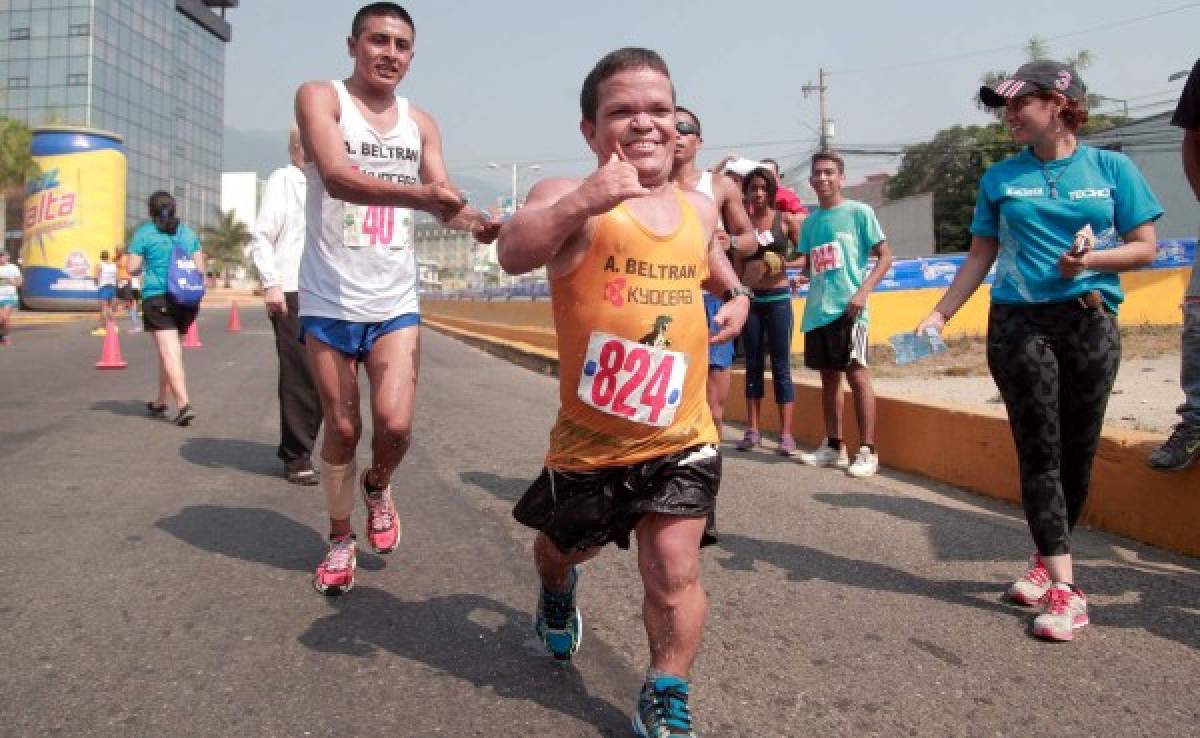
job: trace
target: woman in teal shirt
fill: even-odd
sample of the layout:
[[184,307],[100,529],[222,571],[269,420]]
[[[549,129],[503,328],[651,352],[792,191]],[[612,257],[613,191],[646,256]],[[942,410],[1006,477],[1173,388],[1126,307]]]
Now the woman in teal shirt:
[[194,231],[178,221],[175,199],[166,191],[157,191],[148,199],[149,219],[136,230],[128,251],[128,269],[131,275],[143,274],[143,322],[145,331],[152,336],[157,350],[159,369],[157,400],[147,402],[147,409],[153,417],[166,417],[168,397],[173,395],[178,410],[172,422],[181,426],[188,425],[195,416],[188,396],[179,335],[186,334],[196,317],[198,307],[182,306],[171,301],[167,293],[167,272],[173,249],[177,245],[192,258],[198,270],[203,274],[205,266],[201,245]]
[[[1086,597],[1074,582],[1069,536],[1086,502],[1094,458],[1120,357],[1120,341],[1115,316],[1123,297],[1118,273],[1151,264],[1158,244],[1153,223],[1164,212],[1139,171],[1125,155],[1079,144],[1075,135],[1087,119],[1085,86],[1074,69],[1058,62],[1040,61],[1023,65],[1010,79],[980,89],[980,98],[987,106],[1004,108],[1004,122],[1023,151],[989,168],[980,184],[969,255],[947,292],[917,330],[940,330],[979,286],[995,262],[987,345],[989,368],[1005,402],[1019,460],[1022,503],[1036,548],[1026,573],[1008,588],[1007,598],[1023,605],[1041,605],[1044,611],[1033,621],[1032,634],[1050,640],[1072,640],[1074,630],[1088,624]],[[1107,248],[1103,234],[1116,232],[1124,243]]]

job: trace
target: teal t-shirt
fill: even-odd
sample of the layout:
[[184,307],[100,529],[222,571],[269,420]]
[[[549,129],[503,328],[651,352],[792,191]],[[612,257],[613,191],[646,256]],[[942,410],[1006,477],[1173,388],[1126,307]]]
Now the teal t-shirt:
[[1088,271],[1071,280],[1060,277],[1057,266],[1060,255],[1072,247],[1076,233],[1089,223],[1096,235],[1111,227],[1120,235],[1159,218],[1165,211],[1132,161],[1123,154],[1080,145],[1071,156],[1051,162],[1042,162],[1028,148],[988,169],[981,180],[971,232],[975,235],[998,238],[999,248],[991,300],[1001,304],[1033,304],[1073,300],[1093,290],[1099,291],[1108,306],[1115,311],[1124,298],[1118,274]]
[[128,250],[128,254],[141,255],[144,260],[142,280],[142,298],[147,299],[165,294],[168,265],[175,241],[190,256],[201,249],[201,245],[194,231],[184,224],[180,224],[174,236],[161,232],[153,223],[148,221],[142,224],[135,232]]
[[[817,208],[803,222],[798,250],[809,257],[810,284],[802,322],[802,331],[807,332],[829,324],[843,315],[850,300],[862,286],[868,271],[868,262],[872,249],[886,238],[872,208],[861,202],[847,200],[830,209]],[[864,308],[858,320],[866,323],[869,314]]]

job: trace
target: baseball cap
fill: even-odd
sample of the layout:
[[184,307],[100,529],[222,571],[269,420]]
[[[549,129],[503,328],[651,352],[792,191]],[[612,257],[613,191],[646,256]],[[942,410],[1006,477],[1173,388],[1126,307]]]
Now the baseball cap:
[[1070,99],[1083,99],[1086,95],[1086,86],[1075,69],[1065,63],[1044,60],[1026,63],[1009,77],[997,83],[980,87],[979,96],[982,103],[989,107],[1004,107],[1009,100],[1042,90],[1056,91]]
[[748,159],[743,157],[739,157],[728,161],[725,165],[725,170],[744,177],[754,170],[764,166],[760,161]]

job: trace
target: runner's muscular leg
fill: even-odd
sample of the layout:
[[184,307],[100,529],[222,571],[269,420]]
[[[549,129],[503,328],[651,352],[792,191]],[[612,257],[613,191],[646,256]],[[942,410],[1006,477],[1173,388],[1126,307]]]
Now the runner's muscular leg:
[[309,334],[305,341],[313,376],[321,402],[325,432],[319,456],[322,487],[325,491],[332,535],[339,536],[352,532],[350,517],[354,506],[355,470],[355,452],[361,432],[357,375],[357,361]]
[[687,679],[699,647],[708,606],[706,594],[700,579],[700,544],[706,525],[706,518],[689,518],[657,514],[645,514],[637,526],[638,561],[644,589],[643,616],[651,654],[651,668]]
[[544,587],[553,592],[566,592],[570,587],[570,572],[574,566],[595,557],[603,547],[595,547],[580,551],[576,550],[568,552],[561,551],[553,541],[543,533],[539,533],[535,539],[533,549],[535,566]]
[[371,466],[368,472],[370,483],[384,487],[405,455],[411,442],[415,395],[419,366],[420,326],[410,326],[387,334],[376,341],[364,362],[371,387],[370,392],[373,428]]

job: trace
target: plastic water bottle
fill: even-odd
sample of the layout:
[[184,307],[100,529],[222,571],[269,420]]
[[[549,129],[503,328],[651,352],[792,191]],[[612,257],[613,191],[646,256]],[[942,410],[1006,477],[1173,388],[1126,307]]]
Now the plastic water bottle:
[[910,332],[900,333],[889,338],[889,342],[894,349],[896,365],[901,366],[929,357],[949,349],[935,329],[930,328],[921,334]]

